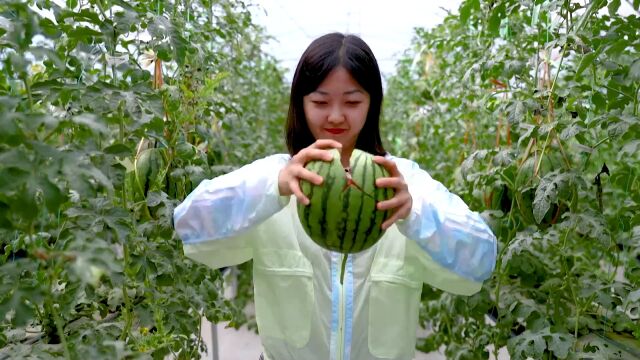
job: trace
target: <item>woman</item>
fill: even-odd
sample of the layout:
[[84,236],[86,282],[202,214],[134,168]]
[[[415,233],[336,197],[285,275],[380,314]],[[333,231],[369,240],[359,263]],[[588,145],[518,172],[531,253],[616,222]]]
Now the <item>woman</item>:
[[[314,40],[303,54],[295,72],[292,85],[286,135],[289,154],[276,154],[256,161],[233,172],[201,183],[174,212],[175,229],[183,241],[186,256],[214,268],[234,265],[253,259],[256,318],[266,360],[356,359],[412,359],[414,355],[421,289],[423,283],[457,294],[470,295],[478,291],[494,269],[496,254],[496,238],[478,214],[469,210],[460,198],[452,194],[412,161],[392,156],[384,151],[379,130],[379,120],[383,95],[380,72],[375,57],[366,43],[356,36],[331,33]],[[395,188],[394,198],[376,204],[379,210],[391,209],[392,214],[382,225],[387,232],[372,248],[348,256],[343,283],[339,282],[343,255],[322,249],[306,235],[297,216],[296,202],[310,203],[298,187],[301,178],[319,185],[323,179],[303,167],[310,160],[330,161],[332,148],[340,149],[343,166],[348,167],[351,152],[356,148],[375,154],[375,161],[388,169],[390,177],[377,180],[376,186]]]

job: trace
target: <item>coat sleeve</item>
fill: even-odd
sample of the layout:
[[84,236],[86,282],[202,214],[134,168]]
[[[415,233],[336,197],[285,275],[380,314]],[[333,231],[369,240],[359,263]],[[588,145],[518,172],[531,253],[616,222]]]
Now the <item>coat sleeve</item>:
[[497,255],[497,240],[489,227],[477,212],[471,211],[465,203],[456,195],[451,193],[439,182],[435,180],[425,171],[420,168],[416,163],[406,159],[392,158],[405,179],[413,201],[411,213],[406,219],[397,222],[398,230],[408,238],[416,242],[425,253],[425,257],[436,262],[443,268],[465,279],[477,284],[489,278],[494,269]]
[[263,158],[229,173],[200,183],[173,212],[174,228],[182,241],[185,255],[212,268],[218,268],[242,263],[252,258],[252,241],[261,235],[256,229],[258,225],[282,209],[288,202],[290,197],[279,196],[278,185],[278,174],[290,158],[285,153]]

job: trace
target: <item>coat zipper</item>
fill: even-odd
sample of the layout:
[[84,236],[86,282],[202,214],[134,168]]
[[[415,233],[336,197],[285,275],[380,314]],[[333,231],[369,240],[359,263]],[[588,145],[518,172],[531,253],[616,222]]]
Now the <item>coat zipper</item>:
[[[340,294],[339,295],[339,310],[338,333],[338,341],[339,339],[338,348],[339,352],[337,358],[339,360],[344,360],[344,340],[345,328],[344,330],[345,322],[345,301],[344,296],[345,298],[344,284],[340,284],[339,287]],[[344,257],[348,256],[345,253],[343,256]]]

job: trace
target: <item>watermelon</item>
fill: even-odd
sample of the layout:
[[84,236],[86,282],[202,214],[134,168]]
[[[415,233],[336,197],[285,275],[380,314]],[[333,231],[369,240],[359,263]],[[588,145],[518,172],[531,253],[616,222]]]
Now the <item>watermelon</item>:
[[134,161],[134,168],[135,184],[139,192],[145,196],[152,190],[158,190],[164,179],[166,168],[166,162],[163,149],[157,148],[150,148],[141,151],[136,157]]
[[[351,254],[363,251],[374,245],[384,234],[381,224],[390,216],[390,210],[381,211],[376,209],[376,203],[394,197],[394,189],[376,187],[375,180],[382,177],[389,177],[388,170],[373,161],[373,155],[357,149],[353,150],[350,160],[350,169],[344,169],[341,163],[339,150],[332,149],[333,160],[329,162],[320,160],[307,163],[305,167],[323,177],[324,181],[321,185],[316,185],[304,180],[300,183],[302,192],[310,199],[309,205],[297,204],[298,215],[303,228],[309,237],[318,245],[329,250],[345,254]],[[343,273],[346,260],[346,255],[343,260]]]

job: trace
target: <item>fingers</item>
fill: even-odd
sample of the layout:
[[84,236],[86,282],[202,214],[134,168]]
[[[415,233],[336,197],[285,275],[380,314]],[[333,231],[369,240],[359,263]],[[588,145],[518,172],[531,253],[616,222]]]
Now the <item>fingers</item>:
[[411,197],[407,191],[397,194],[392,198],[388,200],[382,201],[377,204],[377,210],[392,210],[391,216],[383,222],[382,229],[385,230],[398,220],[406,218],[410,213],[412,205],[412,201]]
[[309,182],[315,185],[321,185],[323,181],[323,177],[305,168],[298,164],[294,164],[289,166],[286,182],[287,186],[292,194],[296,196],[297,200],[304,205],[308,205],[310,201],[305,195],[302,191],[300,187],[300,181],[304,180]]
[[309,170],[304,167],[307,163],[314,160],[329,161],[333,161],[333,154],[326,149],[337,145],[342,146],[333,140],[327,140],[325,141],[319,141],[297,153],[292,159],[287,167],[286,182],[290,191],[297,199],[301,204],[308,205],[310,201],[301,190],[299,182],[304,180],[315,185],[321,185],[323,181],[322,177],[314,172]]
[[383,222],[382,229],[385,230],[397,221],[406,218],[410,213],[412,205],[412,198],[408,190],[408,186],[394,161],[385,158],[381,156],[375,156],[374,161],[385,168],[389,173],[389,177],[379,178],[376,181],[376,187],[391,188],[395,189],[395,195],[390,199],[381,201],[376,204],[376,208],[382,211],[391,210],[391,216]]
[[335,140],[331,139],[319,139],[314,142],[310,147],[318,148],[322,149],[335,148],[341,150],[343,145],[339,142]]
[[329,161],[333,160],[333,154],[329,151],[325,149],[315,148],[309,148],[306,152],[305,156],[306,155],[308,159],[307,162],[313,160],[320,160]]
[[289,181],[289,186],[293,194],[297,199],[298,202],[304,204],[305,206],[309,204],[310,200],[306,197],[300,188],[299,183],[298,181]]
[[380,165],[382,165],[389,173],[391,178],[392,177],[401,177],[401,174],[398,169],[394,161],[393,161],[382,156],[374,156],[373,160]]
[[399,193],[390,199],[378,202],[376,205],[377,210],[383,211],[388,210],[399,208],[410,200],[410,196],[406,193]]
[[304,166],[309,162],[314,160],[331,161],[333,160],[333,154],[329,151],[327,149],[314,147],[309,147],[304,149],[299,152],[292,158],[293,162],[294,162],[302,166]]
[[404,206],[402,211],[399,210],[394,212],[381,226],[382,229],[385,230],[387,229],[393,224],[397,221],[403,219],[408,215],[410,211],[410,207],[406,208],[404,211],[405,207]]
[[295,170],[297,172],[293,175],[295,175],[298,181],[301,180],[305,180],[315,185],[321,185],[323,181],[323,177],[305,168],[301,167],[300,167]]
[[375,184],[377,187],[388,188],[393,188],[397,190],[402,190],[407,188],[407,186],[403,178],[401,177],[386,177],[384,178],[380,178],[376,179]]

